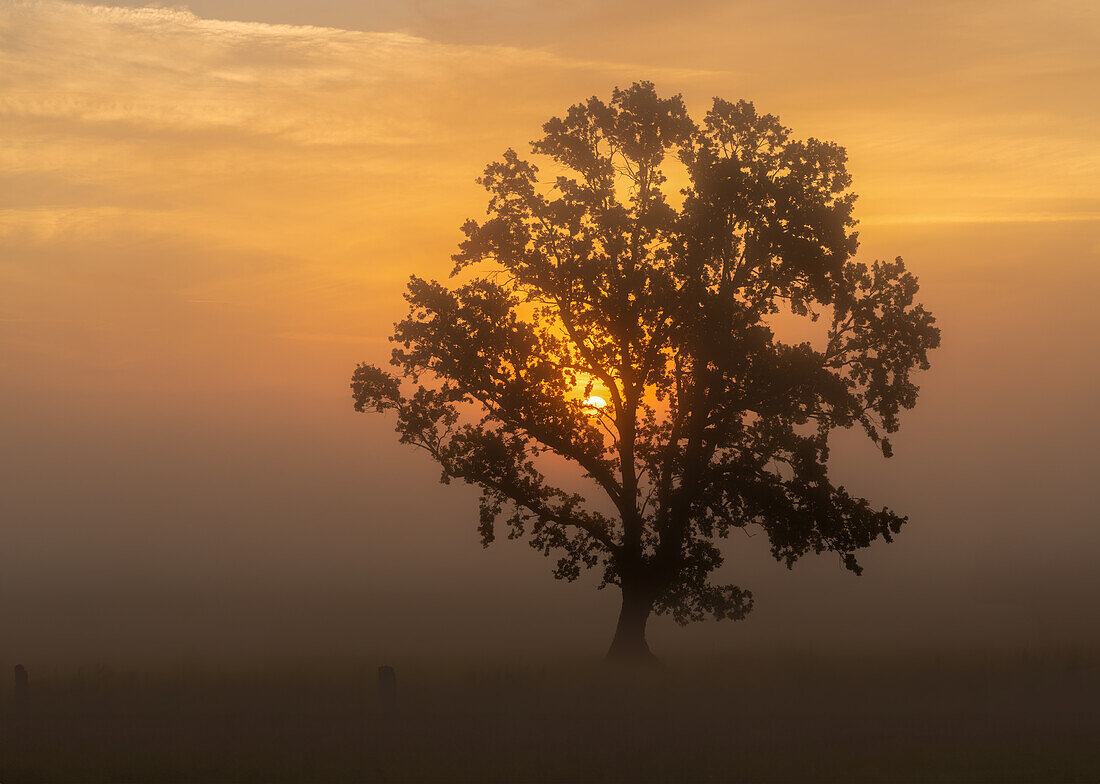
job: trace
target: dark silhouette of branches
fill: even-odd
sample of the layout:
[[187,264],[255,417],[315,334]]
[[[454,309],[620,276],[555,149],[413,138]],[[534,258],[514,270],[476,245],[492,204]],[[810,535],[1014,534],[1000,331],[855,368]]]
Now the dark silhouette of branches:
[[[940,343],[934,319],[916,300],[917,281],[899,259],[869,265],[852,261],[858,246],[845,150],[833,143],[795,139],[774,115],[758,114],[751,103],[716,100],[700,124],[692,121],[680,97],[662,98],[645,82],[614,92],[609,103],[593,98],[548,121],[532,149],[566,172],[549,183],[539,182],[537,168],[509,149],[479,180],[489,194],[488,219],[465,223],[450,286],[413,277],[406,293],[410,314],[394,328],[393,373],[367,364],[356,369],[352,385],[356,409],[395,413],[400,440],[426,450],[441,466],[443,482],[458,478],[481,488],[480,536],[487,546],[500,526],[558,560],[554,575],[571,581],[592,566],[623,593],[623,607],[611,655],[649,656],[643,632],[650,613],[668,613],[681,624],[707,617],[739,619],[753,606],[750,592],[711,580],[724,558],[715,541],[750,526],[766,533],[774,556],[788,566],[807,553],[835,552],[858,575],[857,551],[880,539],[890,541],[907,519],[852,495],[828,478],[829,434],[838,428],[860,427],[888,458],[901,411],[917,403],[913,371],[929,367],[928,352]],[[606,495],[616,514],[600,514],[583,496],[552,485],[537,463],[548,452],[572,463]],[[781,341],[773,322],[789,316],[821,324],[821,343]],[[688,179],[679,207],[669,200],[663,166],[678,159]],[[601,409],[588,400],[597,386],[608,401]]]

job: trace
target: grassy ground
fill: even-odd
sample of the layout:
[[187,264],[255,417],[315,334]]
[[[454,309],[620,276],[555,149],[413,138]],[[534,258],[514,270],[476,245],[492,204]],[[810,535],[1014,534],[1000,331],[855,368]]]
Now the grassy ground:
[[1095,657],[905,659],[748,656],[708,662],[680,662],[655,675],[612,674],[597,667],[500,665],[469,667],[396,661],[400,715],[388,720],[379,712],[373,666],[302,668],[244,674],[201,672],[121,674],[103,670],[64,675],[31,672],[31,714],[16,717],[9,687],[0,703],[0,782],[160,782],[649,781],[1100,782],[1100,661]]

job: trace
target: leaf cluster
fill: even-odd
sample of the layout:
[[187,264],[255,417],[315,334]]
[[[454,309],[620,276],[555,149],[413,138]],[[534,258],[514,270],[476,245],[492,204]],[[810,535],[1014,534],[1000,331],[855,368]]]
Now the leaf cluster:
[[[557,560],[555,576],[572,581],[590,567],[601,568],[603,584],[627,585],[679,621],[742,617],[753,605],[749,591],[712,582],[724,559],[716,541],[736,529],[763,530],[775,557],[789,566],[806,553],[836,552],[846,568],[859,573],[856,551],[896,535],[906,518],[854,496],[828,477],[829,434],[839,428],[859,427],[888,457],[901,412],[916,405],[915,371],[929,368],[928,353],[941,339],[933,316],[916,301],[919,285],[900,260],[867,264],[852,261],[858,246],[845,150],[833,143],[795,139],[775,116],[757,113],[752,103],[717,100],[699,124],[691,120],[680,97],[660,98],[649,82],[615,91],[608,103],[594,97],[547,122],[532,149],[562,173],[541,181],[537,167],[510,149],[479,180],[489,194],[487,218],[465,223],[450,285],[413,277],[405,294],[410,313],[394,327],[393,372],[365,364],[356,369],[352,385],[356,409],[394,413],[400,440],[426,450],[440,465],[444,482],[457,478],[481,488],[480,538],[487,546],[501,527]],[[542,468],[544,454],[569,462],[603,494],[615,513],[599,512],[587,496],[555,485]],[[820,326],[820,341],[784,342],[775,325],[793,317]],[[595,388],[609,398],[600,410],[584,402]],[[676,169],[686,183],[671,194],[667,170]]]

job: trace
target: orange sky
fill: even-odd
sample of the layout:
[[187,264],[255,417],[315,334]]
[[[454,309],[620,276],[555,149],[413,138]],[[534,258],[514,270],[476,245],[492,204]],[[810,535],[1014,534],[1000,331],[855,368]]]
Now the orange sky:
[[[657,645],[779,643],[801,628],[864,633],[872,615],[889,643],[925,639],[1069,640],[1100,620],[1098,578],[1089,576],[1100,541],[1089,485],[1096,465],[1100,183],[1100,10],[1091,2],[560,3],[195,2],[187,10],[18,1],[0,5],[0,425],[6,433],[0,496],[8,543],[0,547],[0,609],[20,627],[27,649],[54,654],[80,632],[90,651],[174,650],[184,628],[196,656],[312,635],[327,647],[376,645],[376,635],[347,631],[347,618],[408,648],[432,644],[408,616],[450,618],[473,635],[536,611],[589,624],[593,651],[604,645],[614,598],[552,583],[547,565],[518,548],[477,549],[472,493],[435,486],[436,470],[394,444],[387,424],[352,415],[346,384],[356,361],[382,359],[408,274],[445,275],[462,220],[485,209],[475,176],[509,145],[524,151],[544,120],[589,95],[642,78],[681,94],[698,117],[713,96],[750,99],[803,135],[835,140],[848,148],[865,258],[905,256],[945,333],[917,409],[903,422],[894,460],[884,464],[855,442],[839,458],[855,489],[914,516],[898,543],[868,558],[868,576],[854,581],[829,564],[804,564],[792,575],[749,555],[742,565],[759,596],[757,617],[737,627],[655,631]],[[104,618],[95,635],[82,625],[90,606]]]

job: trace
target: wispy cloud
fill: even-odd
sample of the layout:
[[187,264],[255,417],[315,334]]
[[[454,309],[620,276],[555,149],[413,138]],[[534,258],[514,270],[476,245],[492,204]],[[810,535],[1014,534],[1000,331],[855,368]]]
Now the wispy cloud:
[[[433,143],[439,140],[440,125],[450,116],[454,127],[486,101],[497,101],[504,86],[513,104],[528,102],[552,84],[593,74],[630,78],[638,66],[562,58],[546,52],[504,47],[447,45],[404,34],[360,32],[321,27],[280,25],[202,19],[185,10],[88,6],[46,0],[11,4],[0,18],[4,43],[0,56],[4,92],[3,109],[5,117],[82,126],[89,134],[104,126],[115,136],[128,124],[152,131],[185,132],[235,130],[250,136],[268,136],[300,144],[394,144]],[[673,79],[706,76],[704,71],[664,68],[656,71]]]

